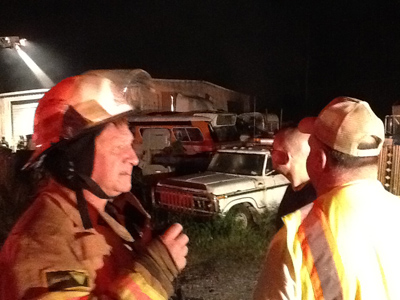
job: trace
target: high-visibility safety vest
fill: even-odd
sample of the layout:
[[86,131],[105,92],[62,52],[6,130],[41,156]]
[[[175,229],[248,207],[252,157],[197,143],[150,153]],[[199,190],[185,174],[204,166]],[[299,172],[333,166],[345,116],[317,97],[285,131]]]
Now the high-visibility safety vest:
[[[400,253],[397,240],[400,235],[400,199],[384,190],[382,186],[378,181],[370,180],[360,180],[336,188],[321,196],[312,204],[294,213],[284,217],[287,233],[286,240],[270,251],[282,251],[282,260],[274,263],[278,269],[282,265],[287,265],[287,272],[281,286],[288,286],[286,282],[292,282],[293,289],[290,293],[296,299],[323,299],[327,300],[368,299],[374,300],[391,299],[400,299]],[[280,285],[274,282],[274,286]]]

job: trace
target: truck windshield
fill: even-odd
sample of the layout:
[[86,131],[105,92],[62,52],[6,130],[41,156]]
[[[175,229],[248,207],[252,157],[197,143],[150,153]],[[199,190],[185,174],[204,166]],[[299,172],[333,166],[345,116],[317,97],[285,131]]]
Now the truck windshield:
[[218,152],[214,155],[212,160],[208,168],[208,171],[228,173],[235,174],[243,175],[262,176],[263,167],[264,163],[265,155],[261,154],[260,155],[256,154]]
[[237,130],[236,126],[221,126],[219,127],[212,127],[211,131],[213,135],[216,142],[225,142],[238,141],[239,139],[239,134]]

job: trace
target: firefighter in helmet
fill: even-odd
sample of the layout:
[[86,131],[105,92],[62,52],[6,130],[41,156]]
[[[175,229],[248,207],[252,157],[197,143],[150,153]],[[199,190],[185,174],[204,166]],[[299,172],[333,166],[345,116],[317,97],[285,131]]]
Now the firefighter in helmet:
[[[39,169],[43,177],[35,199],[13,228],[0,252],[0,299],[166,299],[173,293],[172,282],[186,265],[186,260],[188,237],[183,233],[181,224],[173,224],[163,235],[152,238],[149,228],[149,216],[130,192],[132,167],[138,164],[138,159],[132,147],[133,136],[129,129],[126,118],[132,111],[132,105],[128,104],[124,90],[100,73],[93,72],[65,79],[48,91],[40,101],[35,115],[33,140],[36,147],[27,167]],[[126,218],[127,212],[134,218]]]

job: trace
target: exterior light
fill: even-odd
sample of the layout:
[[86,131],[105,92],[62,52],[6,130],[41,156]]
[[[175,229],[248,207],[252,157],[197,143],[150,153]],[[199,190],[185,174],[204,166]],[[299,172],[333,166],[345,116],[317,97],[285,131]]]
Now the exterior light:
[[26,44],[26,40],[25,38],[21,38],[17,36],[9,36],[5,37],[0,37],[0,46],[3,48],[16,48],[16,46],[25,46]]

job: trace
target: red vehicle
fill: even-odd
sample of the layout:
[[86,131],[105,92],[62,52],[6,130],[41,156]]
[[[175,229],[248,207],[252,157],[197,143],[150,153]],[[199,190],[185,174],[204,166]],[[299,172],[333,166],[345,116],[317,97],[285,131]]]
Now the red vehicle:
[[[134,135],[134,147],[141,161],[140,165],[144,175],[149,175],[153,173],[159,173],[170,172],[174,170],[189,159],[193,162],[193,158],[200,158],[204,163],[203,169],[207,168],[211,155],[219,146],[234,143],[238,143],[239,137],[236,127],[236,115],[231,113],[225,113],[207,112],[205,113],[152,113],[144,115],[134,116],[129,119],[131,129]],[[192,172],[197,172],[192,167]]]

